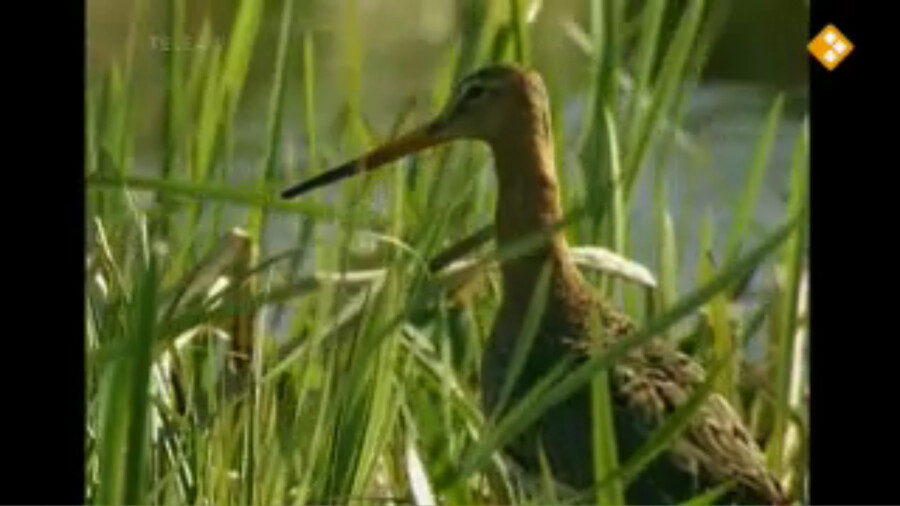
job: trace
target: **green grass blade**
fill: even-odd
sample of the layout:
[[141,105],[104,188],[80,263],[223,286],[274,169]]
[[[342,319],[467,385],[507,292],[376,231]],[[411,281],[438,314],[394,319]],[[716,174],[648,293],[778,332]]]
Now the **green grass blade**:
[[599,484],[596,489],[596,499],[598,504],[611,505],[625,504],[623,482],[616,480],[605,481],[604,477],[619,467],[619,463],[616,433],[613,416],[613,404],[608,370],[602,370],[591,380],[591,406],[592,434],[591,438],[594,476],[594,481]]
[[[604,129],[607,135],[607,147],[609,159],[607,163],[609,179],[610,196],[609,211],[610,225],[607,229],[609,233],[607,240],[612,246],[613,251],[624,256],[626,251],[627,218],[624,200],[623,188],[621,182],[621,169],[616,124],[611,111],[608,107],[603,107],[603,114],[604,121],[606,125]],[[608,292],[612,295],[612,289]]]
[[[160,191],[198,201],[220,201],[229,204],[268,209],[275,212],[304,214],[319,220],[343,222],[346,218],[333,208],[311,203],[305,200],[299,201],[284,201],[277,196],[278,188],[267,189],[263,193],[238,189],[230,186],[208,183],[199,183],[132,176],[123,178],[105,175],[92,175],[85,180],[90,187],[119,189],[125,187],[140,190]],[[374,212],[370,212],[364,224],[369,227],[379,228],[387,219]]]
[[99,446],[98,454],[99,466],[99,489],[96,499],[96,504],[120,504],[123,500],[125,457],[126,430],[128,426],[128,403],[129,395],[127,379],[127,364],[122,360],[118,360],[103,369],[98,391],[100,417]]
[[[161,179],[168,179],[173,171],[180,151],[180,140],[183,134],[182,129],[182,119],[184,110],[182,77],[183,59],[181,51],[171,50],[166,53],[166,81],[165,112],[163,143],[163,164],[161,172]],[[181,47],[184,21],[184,0],[169,0],[168,5],[167,19],[169,38],[175,47]],[[164,213],[160,225],[161,232],[164,237],[168,235],[170,226],[168,213]],[[157,194],[158,201],[164,210],[167,206],[165,194]]]
[[156,313],[156,276],[155,263],[143,241],[143,255],[136,263],[134,269],[138,283],[135,295],[123,307],[123,319],[103,328],[103,349],[118,344],[124,352],[101,370],[99,397],[100,406],[99,457],[100,483],[96,501],[101,504],[126,503],[142,503],[146,501],[146,487],[147,423],[149,415],[149,379]]
[[207,180],[207,174],[211,171],[223,106],[222,102],[221,75],[222,59],[220,46],[214,45],[208,60],[204,78],[200,93],[200,99],[198,107],[198,116],[195,120],[196,124],[194,130],[192,170],[190,174],[193,181],[202,182]]
[[720,498],[729,492],[734,486],[736,482],[733,480],[729,480],[722,484],[703,492],[683,503],[683,506],[704,506],[717,504]]
[[[286,67],[293,15],[293,0],[283,0],[282,5],[281,19],[272,87],[270,91],[266,123],[266,132],[264,141],[265,149],[260,164],[258,187],[261,191],[265,191],[268,182],[279,178],[277,172],[279,159],[278,155],[280,146],[281,128],[283,117],[286,82]],[[248,232],[255,244],[263,244],[265,234],[267,213],[265,208],[258,207],[251,212],[248,218]]]
[[510,18],[510,24],[512,27],[512,35],[515,58],[515,61],[523,65],[528,65],[530,60],[530,50],[527,32],[527,26],[525,16],[525,12],[521,4],[523,0],[509,0]]
[[546,263],[542,268],[536,282],[534,291],[531,295],[527,312],[517,339],[515,345],[497,401],[494,414],[499,414],[503,412],[529,356],[530,356],[533,343],[540,330],[540,325],[546,306],[552,264]]
[[678,293],[678,262],[677,249],[674,225],[671,215],[668,211],[663,211],[661,218],[662,223],[660,233],[661,239],[659,267],[660,277],[659,293],[660,299],[660,310],[664,311],[677,299]]
[[[466,74],[477,66],[489,60],[490,36],[498,22],[500,10],[503,6],[500,2],[464,2],[459,6],[462,11],[462,42],[453,74],[449,76],[453,82],[459,81]],[[445,103],[443,99],[438,101],[437,105],[441,106]]]
[[307,169],[309,175],[315,175],[319,173],[319,163],[318,138],[316,120],[316,97],[315,80],[316,76],[315,57],[315,39],[311,31],[303,31],[302,56],[303,80],[303,114],[308,154],[307,158],[308,162]]
[[[592,437],[592,450],[594,465],[594,477],[598,484],[604,475],[619,466],[616,436],[613,418],[612,399],[608,371],[600,371],[591,383]],[[619,155],[615,124],[611,111],[604,105],[603,110],[604,129],[608,137],[607,147],[609,160],[606,165],[609,170],[609,186],[611,194],[609,218],[611,226],[607,228],[615,253],[623,254],[625,249],[625,215],[622,190],[619,177],[620,173]],[[597,488],[596,500],[600,504],[624,504],[624,488],[621,483],[613,481]],[[612,279],[607,278],[607,293],[611,295],[616,284]],[[602,329],[598,326],[594,326],[594,340],[602,339]]]
[[626,140],[628,146],[633,146],[638,136],[638,120],[641,108],[641,104],[651,86],[652,71],[656,62],[657,50],[660,30],[666,5],[665,0],[648,0],[643,7],[641,27],[635,60],[636,71],[635,72],[634,87],[629,105],[628,122],[629,127]]
[[349,134],[344,143],[355,150],[365,148],[369,143],[370,137],[363,122],[362,91],[364,55],[363,50],[362,32],[360,24],[359,0],[348,0],[341,3],[342,43],[345,73],[343,78],[346,110],[350,129],[344,133]]
[[[767,457],[770,464],[778,474],[790,465],[784,461],[784,440],[790,409],[790,379],[794,361],[794,341],[798,325],[798,315],[799,293],[806,249],[806,223],[804,222],[791,238],[785,248],[783,260],[786,290],[782,307],[779,312],[781,320],[778,324],[778,343],[775,373],[775,394],[776,398],[772,437],[767,449]],[[806,207],[807,197],[806,193],[807,185],[808,135],[805,127],[795,142],[792,160],[791,183],[792,189],[788,206],[788,213]]]
[[[735,378],[736,373],[734,360],[727,360],[727,357],[733,357],[732,352],[735,348],[734,339],[729,313],[729,299],[727,291],[714,296],[707,307],[709,322],[712,332],[712,348],[714,361],[724,360],[729,362],[719,376],[716,385],[716,391],[723,396],[739,410],[740,403],[736,403]],[[702,283],[711,278],[716,268],[713,257],[714,232],[714,222],[712,213],[708,212],[705,219],[701,239],[701,247],[699,251],[701,267],[700,272]]]
[[727,237],[726,246],[725,263],[736,257],[740,250],[741,243],[745,241],[748,233],[758,197],[764,181],[764,177],[775,141],[784,103],[784,94],[779,94],[775,99],[765,121],[764,126],[754,152],[747,174],[747,180],[735,211],[732,226]]
[[630,198],[634,186],[637,180],[638,173],[649,148],[651,139],[673,102],[682,82],[681,77],[685,71],[690,52],[700,28],[705,4],[704,0],[690,0],[679,21],[678,26],[666,53],[656,83],[649,108],[635,123],[635,140],[626,151],[623,176],[626,197]]
[[287,76],[286,69],[288,58],[293,16],[293,0],[283,0],[276,58],[269,100],[266,124],[265,147],[261,165],[261,182],[271,181],[277,177],[278,158],[281,136],[281,126],[283,122],[284,101]]
[[156,293],[157,274],[155,257],[149,250],[146,255],[146,264],[140,277],[140,284],[134,303],[134,317],[132,329],[134,342],[133,353],[129,366],[131,377],[128,383],[131,387],[130,397],[130,411],[127,442],[125,447],[126,457],[126,480],[123,498],[126,504],[137,504],[146,502],[146,461],[145,457],[148,453],[149,389],[152,350],[155,331],[155,321],[157,312]]
[[228,44],[221,76],[221,85],[225,100],[231,104],[227,107],[232,109],[239,98],[245,82],[251,58],[255,45],[265,3],[263,0],[242,0],[239,5],[228,40]]
[[617,102],[618,56],[619,48],[618,29],[621,13],[621,3],[617,0],[606,2],[595,0],[589,4],[590,14],[590,30],[593,53],[591,90],[589,106],[586,110],[581,144],[580,158],[587,188],[588,207],[592,210],[593,223],[592,230],[588,240],[594,239],[603,225],[604,216],[608,210],[606,206],[615,190],[609,183],[615,179],[617,186],[621,181],[621,171],[614,176],[610,164],[611,160],[619,157],[609,151],[613,148],[607,143],[614,134],[608,129],[617,124],[608,117],[606,108],[614,107]]

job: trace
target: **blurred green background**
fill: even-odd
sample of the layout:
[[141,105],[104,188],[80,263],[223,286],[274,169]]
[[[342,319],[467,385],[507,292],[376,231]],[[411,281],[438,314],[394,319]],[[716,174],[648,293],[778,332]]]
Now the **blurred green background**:
[[[349,63],[340,31],[351,23],[364,43],[361,87],[365,97],[361,106],[377,125],[387,126],[408,98],[428,96],[436,74],[440,71],[445,53],[463,30],[466,0],[315,0],[296,3],[290,47],[299,48],[303,31],[312,31],[316,37],[316,64],[318,87],[317,115],[324,126],[337,115],[342,99],[356,87],[346,87],[345,70]],[[704,83],[743,86],[765,93],[783,89],[805,99],[808,77],[806,45],[809,37],[808,8],[805,0],[732,1],[728,16],[702,76]],[[164,93],[165,44],[169,38],[165,23],[167,3],[135,0],[88,0],[87,5],[87,57],[89,82],[100,78],[115,61],[124,59],[133,18],[137,14],[134,61],[136,92],[140,97],[141,140],[150,145],[161,129]],[[588,89],[590,60],[566,34],[565,24],[575,22],[583,25],[588,15],[588,3],[580,0],[552,0],[529,3],[539,10],[530,27],[533,66],[559,83],[565,97]],[[271,84],[281,11],[280,3],[267,1],[247,80],[242,109],[263,115],[259,104]],[[183,52],[204,51],[196,43],[204,20],[210,20],[214,44],[225,44],[237,11],[237,1],[187,1],[184,34],[194,40],[183,43]],[[287,67],[289,89],[298,89],[301,75],[300,52],[295,50]],[[671,2],[668,26],[663,26],[663,41],[675,22],[680,1]],[[727,108],[729,101],[740,101],[739,95],[729,95],[722,98]],[[356,20],[345,20],[345,14],[356,10]],[[288,124],[298,121],[296,114],[287,114]],[[287,100],[295,100],[298,94],[288,94]]]

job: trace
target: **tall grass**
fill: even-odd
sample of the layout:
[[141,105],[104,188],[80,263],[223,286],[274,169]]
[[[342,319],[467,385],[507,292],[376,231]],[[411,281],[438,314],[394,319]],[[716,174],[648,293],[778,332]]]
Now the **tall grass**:
[[[548,6],[523,0],[461,3],[461,38],[443,53],[429,98],[395,118],[390,131],[379,131],[365,114],[366,46],[358,2],[342,2],[336,37],[317,31],[301,17],[308,7],[302,0],[241,1],[222,47],[215,44],[208,19],[195,42],[208,50],[164,53],[165,85],[159,171],[150,175],[133,171],[140,100],[133,74],[135,48],[149,7],[138,3],[123,60],[87,86],[86,156],[87,240],[87,497],[91,503],[309,503],[367,501],[434,503],[521,503],[569,500],[547,467],[538,479],[527,478],[498,451],[550,408],[590,384],[594,408],[592,440],[597,486],[581,498],[606,504],[624,502],[623,488],[672,443],[705,396],[714,390],[728,395],[753,422],[771,464],[800,502],[805,499],[805,409],[800,398],[806,318],[804,308],[807,136],[797,139],[792,163],[788,211],[782,225],[761,235],[751,233],[756,203],[780,119],[782,98],[775,101],[755,147],[742,197],[729,214],[731,225],[721,263],[710,260],[715,238],[705,237],[697,258],[685,258],[676,231],[689,225],[675,219],[661,161],[674,147],[684,103],[714,38],[715,7],[692,0],[679,7],[664,0],[585,2],[588,23],[570,20],[557,28],[591,70],[581,128],[571,140],[554,124],[569,235],[595,253],[619,259],[633,251],[631,213],[641,171],[652,170],[658,281],[625,282],[636,277],[607,266],[598,286],[641,323],[637,332],[581,366],[561,362],[521,400],[509,399],[510,378],[502,396],[510,411],[500,419],[485,419],[479,397],[481,350],[500,300],[493,261],[518,252],[484,247],[475,264],[433,272],[429,262],[455,243],[491,225],[495,200],[485,151],[463,143],[397,162],[394,167],[292,203],[277,200],[278,189],[410,127],[414,119],[439,109],[458,77],[495,60],[533,61],[532,31]],[[657,335],[688,345],[709,369],[709,381],[629,460],[617,456],[605,372],[618,357]],[[269,73],[259,156],[251,185],[234,187],[235,137],[250,69],[259,64]],[[323,128],[319,102],[332,91],[320,86],[320,47],[337,41],[343,84],[339,128]],[[740,349],[756,330],[768,342],[771,365],[762,384],[747,386]],[[743,322],[729,310],[748,275],[781,272]],[[182,43],[187,10],[184,0],[166,2],[166,32],[172,45]],[[288,123],[301,125],[302,165],[296,169],[284,157]],[[257,47],[267,7],[277,13],[274,51]],[[677,272],[689,263],[703,266],[698,286],[683,293]],[[571,100],[547,77],[554,113]],[[357,250],[360,237],[378,246],[366,259]],[[276,249],[266,238],[289,236],[288,249]],[[528,351],[528,321],[514,363]],[[544,304],[540,289],[531,299],[537,315]],[[697,505],[711,502],[720,490],[694,498]]]

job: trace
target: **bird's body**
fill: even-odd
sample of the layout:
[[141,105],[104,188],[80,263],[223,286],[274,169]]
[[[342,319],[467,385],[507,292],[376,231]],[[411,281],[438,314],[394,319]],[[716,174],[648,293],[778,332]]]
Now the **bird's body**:
[[[767,471],[762,454],[738,416],[723,397],[712,393],[666,456],[655,461],[628,488],[626,498],[630,504],[670,504],[687,500],[710,486],[729,479],[736,480],[738,492],[726,497],[731,500],[759,503],[782,503],[784,499],[777,481]],[[595,295],[583,280],[563,249],[552,245],[550,251],[526,260],[515,260],[504,269],[504,293],[533,293],[542,261],[551,261],[551,276],[544,313],[527,362],[507,406],[523,395],[565,355],[572,354],[577,360],[585,360],[590,346],[590,318],[597,318],[608,341],[623,337],[636,329],[627,318]],[[657,339],[634,350],[612,367],[611,382],[615,426],[620,459],[625,462],[636,452],[666,417],[690,399],[692,392],[706,380],[703,367],[665,341]],[[589,390],[585,388],[563,403],[549,410],[530,431],[511,445],[510,450],[528,469],[539,469],[538,448],[540,444],[556,477],[573,487],[584,489],[592,485]],[[506,296],[500,309],[483,358],[482,386],[484,409],[491,413],[495,407],[528,309],[528,301]],[[514,282],[507,281],[513,272],[519,274]]]
[[[290,196],[340,178],[376,167],[409,152],[458,138],[478,139],[489,144],[494,157],[499,191],[495,222],[499,248],[555,225],[563,219],[553,153],[547,96],[538,74],[507,65],[493,65],[465,78],[443,113],[424,128],[329,173],[284,192]],[[482,400],[487,413],[494,410],[541,271],[549,262],[550,276],[546,302],[535,339],[507,406],[513,404],[566,355],[582,361],[597,343],[592,343],[590,328],[596,322],[600,322],[603,345],[634,330],[633,324],[589,288],[568,255],[568,246],[562,231],[557,231],[538,247],[501,264],[504,297],[482,360]],[[731,498],[753,502],[782,503],[785,499],[776,479],[767,471],[761,451],[727,401],[716,393],[709,396],[667,453],[655,461],[632,482],[625,494],[630,503],[655,504],[687,500],[705,487],[733,479],[738,493]],[[626,461],[673,411],[691,398],[691,394],[706,379],[703,368],[660,338],[630,352],[612,367],[610,378],[619,460]],[[579,490],[593,486],[590,429],[591,421],[589,391],[587,387],[547,412],[507,449],[529,469],[538,470],[537,449],[541,445],[555,477]]]

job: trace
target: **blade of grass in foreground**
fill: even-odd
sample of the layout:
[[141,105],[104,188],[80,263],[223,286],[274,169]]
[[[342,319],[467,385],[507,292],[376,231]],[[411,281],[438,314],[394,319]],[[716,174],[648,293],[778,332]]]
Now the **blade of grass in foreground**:
[[156,286],[157,278],[155,257],[151,251],[145,251],[145,263],[135,304],[134,326],[133,331],[136,344],[130,366],[131,378],[129,382],[132,390],[130,396],[131,403],[126,452],[127,457],[126,466],[127,471],[124,497],[124,504],[138,504],[146,501],[145,490],[145,479],[146,457],[148,448],[149,383],[153,342],[157,309],[156,300]]
[[586,111],[579,154],[586,184],[588,188],[587,195],[589,207],[594,213],[589,236],[583,239],[595,240],[604,223],[604,217],[608,209],[605,203],[612,202],[609,207],[617,207],[615,199],[610,199],[610,194],[613,190],[612,183],[619,187],[620,168],[616,167],[618,174],[614,174],[610,162],[614,161],[618,164],[618,155],[613,153],[613,145],[608,143],[616,134],[609,130],[615,126],[615,122],[606,117],[608,105],[617,103],[616,92],[616,84],[618,77],[618,35],[617,27],[621,20],[621,2],[617,0],[605,2],[595,0],[589,3],[590,26],[592,53],[592,84],[590,92],[589,107]]
[[125,446],[126,435],[125,431],[128,421],[128,413],[127,368],[121,359],[110,363],[102,370],[98,389],[100,417],[99,446],[99,489],[96,504],[118,504],[122,502],[124,460],[125,454],[121,449]]
[[[607,186],[609,190],[609,225],[606,229],[608,233],[606,240],[612,244],[613,251],[620,255],[626,255],[627,214],[625,209],[623,189],[621,182],[621,167],[615,120],[610,109],[606,106],[602,106],[602,119],[605,126],[603,130],[606,134],[606,150],[608,158],[606,165],[608,181]],[[607,295],[612,295],[615,283],[611,281],[608,286]]]
[[747,172],[747,180],[735,211],[732,226],[726,241],[726,248],[725,263],[732,261],[740,251],[740,246],[746,239],[768,164],[775,141],[784,101],[784,94],[779,94],[775,99],[768,114],[751,162]]
[[419,452],[411,436],[407,436],[405,457],[407,478],[410,485],[411,493],[416,505],[436,505],[438,502],[435,497]]
[[539,331],[539,327],[546,305],[551,269],[551,264],[547,263],[542,268],[533,293],[511,358],[506,373],[494,411],[496,413],[502,413],[510,396],[529,355],[535,338]]
[[[597,373],[591,383],[591,418],[593,469],[595,482],[599,482],[603,476],[618,468],[619,463],[613,416],[610,377],[607,370]],[[599,104],[603,126],[598,132],[606,133],[605,153],[608,159],[605,164],[609,197],[608,225],[605,230],[615,253],[624,254],[626,246],[626,218],[621,181],[621,168],[616,126],[611,110],[605,105]],[[597,488],[595,498],[599,504],[625,504],[624,488],[621,482],[613,481]],[[599,345],[603,335],[599,322],[595,318],[592,330],[592,344]],[[616,284],[614,277],[604,277],[607,296],[613,296]],[[615,45],[607,44],[607,62],[611,65],[616,65],[610,52],[616,49]],[[614,87],[609,83],[610,89],[605,91],[611,94]],[[612,34],[607,34],[607,41],[613,40]]]
[[[229,37],[229,42],[222,71],[220,84],[226,101],[235,104],[239,98],[246,80],[263,13],[264,0],[242,0],[239,5]],[[229,109],[234,110],[233,104]]]
[[[656,295],[659,311],[664,311],[676,300],[678,292],[678,257],[675,227],[669,208],[669,189],[667,183],[668,163],[680,132],[676,129],[664,133],[659,146],[654,155],[655,160],[653,174],[652,196],[658,253],[659,290]],[[671,121],[674,126],[680,124],[685,112],[686,93],[680,96],[676,102],[674,116]],[[643,100],[643,90],[640,97],[636,97],[636,101]],[[659,7],[648,5],[647,9]]]
[[682,76],[685,71],[690,51],[699,32],[703,17],[705,4],[704,0],[694,0],[689,2],[682,15],[662,63],[652,96],[649,108],[635,119],[632,133],[629,137],[630,144],[625,148],[626,156],[623,173],[626,201],[630,199],[640,169],[650,146],[652,137],[668,111],[682,83]]
[[665,0],[649,0],[644,2],[639,39],[636,51],[636,68],[634,82],[634,88],[629,102],[627,144],[632,146],[637,135],[636,126],[641,104],[650,86],[650,81],[657,53],[659,35],[663,20],[666,4]]
[[591,423],[592,434],[591,438],[594,476],[594,481],[601,484],[596,488],[595,498],[599,504],[610,505],[625,504],[624,487],[622,482],[618,480],[604,480],[603,477],[613,473],[619,466],[618,450],[613,416],[610,378],[608,370],[601,370],[593,378],[591,384]]
[[[181,149],[182,129],[181,129],[184,107],[182,72],[183,66],[183,51],[171,50],[166,53],[165,73],[166,77],[165,100],[164,110],[165,114],[163,138],[163,163],[161,173],[161,179],[168,179],[174,169]],[[167,22],[168,36],[174,47],[179,48],[183,45],[182,38],[185,8],[183,0],[169,0],[167,4]],[[171,217],[169,213],[165,212],[161,218],[159,228],[163,237],[168,237]],[[156,195],[161,207],[165,210],[167,206],[166,199],[167,195],[162,192]]]
[[[463,13],[461,21],[462,37],[456,65],[443,65],[444,71],[452,69],[452,73],[448,72],[438,80],[436,89],[449,89],[449,85],[460,80],[470,71],[488,59],[489,41],[490,36],[497,22],[499,11],[503,6],[500,2],[466,2],[462,4]],[[435,96],[438,107],[445,103],[446,95],[441,97]],[[441,82],[447,80],[451,82]]]
[[715,504],[723,496],[730,491],[736,482],[734,480],[730,480],[720,485],[695,496],[683,504],[683,506],[705,506]]
[[[731,354],[730,350],[735,349],[733,336],[728,313],[728,295],[726,291],[715,295],[707,306],[709,323],[712,331],[712,345],[714,360],[719,360]],[[705,283],[715,273],[715,267],[712,255],[714,240],[714,221],[711,209],[707,208],[700,238],[700,246],[698,250],[699,276],[701,283]],[[729,363],[718,377],[716,389],[722,395],[740,412],[740,405],[734,402],[735,398],[735,369],[733,363]]]
[[[781,319],[778,323],[777,338],[778,348],[775,371],[776,400],[773,424],[773,435],[767,450],[767,460],[776,473],[781,473],[788,465],[784,460],[784,440],[790,408],[790,381],[792,365],[794,361],[794,342],[798,325],[797,318],[798,301],[805,253],[806,226],[805,222],[792,237],[785,250],[783,260],[786,277],[786,292],[780,312]],[[792,160],[791,191],[788,213],[805,206],[806,200],[808,145],[806,126],[796,140]]]
[[675,228],[671,214],[663,208],[660,218],[661,223],[659,235],[661,243],[659,252],[660,258],[659,262],[660,282],[659,296],[660,300],[659,310],[664,311],[677,299],[678,291],[678,257]]
[[139,281],[136,296],[128,305],[125,325],[121,327],[116,326],[121,335],[105,337],[107,343],[127,342],[128,353],[108,363],[103,369],[101,381],[100,488],[97,500],[98,504],[141,503],[146,501],[144,481],[147,449],[147,434],[149,379],[156,310],[156,279],[155,262],[144,241],[141,259],[136,264],[137,277]]
[[569,398],[592,379],[597,372],[606,367],[633,348],[642,345],[706,303],[714,296],[731,285],[777,250],[790,235],[805,216],[805,212],[795,216],[767,237],[760,245],[745,256],[724,268],[704,286],[674,304],[668,312],[653,320],[636,332],[610,346],[606,353],[593,356],[568,374],[565,370],[572,364],[572,360],[565,360],[539,381],[537,386],[520,400],[497,425],[495,429],[489,432],[469,455],[455,475],[447,478],[452,484],[464,479],[483,466],[495,451],[504,446],[552,407]]
[[[258,185],[259,191],[265,191],[268,182],[277,178],[278,157],[281,135],[281,127],[283,115],[287,72],[285,71],[291,30],[293,0],[283,0],[281,16],[281,23],[279,35],[272,87],[270,91],[266,123],[266,135],[264,141],[265,150],[260,165]],[[258,207],[251,212],[248,221],[248,231],[257,244],[262,244],[266,228],[267,215],[265,207]]]
[[[360,151],[369,146],[371,139],[369,134],[366,130],[363,119],[362,92],[364,57],[362,36],[364,32],[360,29],[360,17],[359,0],[347,0],[340,3],[342,30],[341,44],[344,58],[343,71],[344,93],[348,125],[344,133],[344,142],[350,141],[347,146],[353,151]],[[350,197],[350,185],[345,185],[344,197]]]
[[[239,190],[233,187],[218,184],[198,183],[132,176],[122,178],[117,176],[93,174],[85,179],[88,186],[120,188],[124,187],[141,190],[162,191],[188,198],[205,201],[219,201],[231,204],[266,208],[276,212],[305,214],[317,220],[345,222],[345,219],[341,213],[332,208],[305,201],[288,202],[277,198],[275,191],[263,193]],[[388,221],[373,210],[368,215],[365,225],[374,228],[379,228]]]
[[522,0],[510,0],[510,12],[512,31],[513,44],[516,61],[521,64],[528,65],[530,58],[530,50],[528,42],[527,27],[525,20],[525,13],[522,5]]
[[555,504],[559,503],[557,498],[556,487],[553,477],[551,473],[550,465],[543,447],[541,445],[539,455],[540,473],[542,485],[542,491],[547,500],[547,504]]

